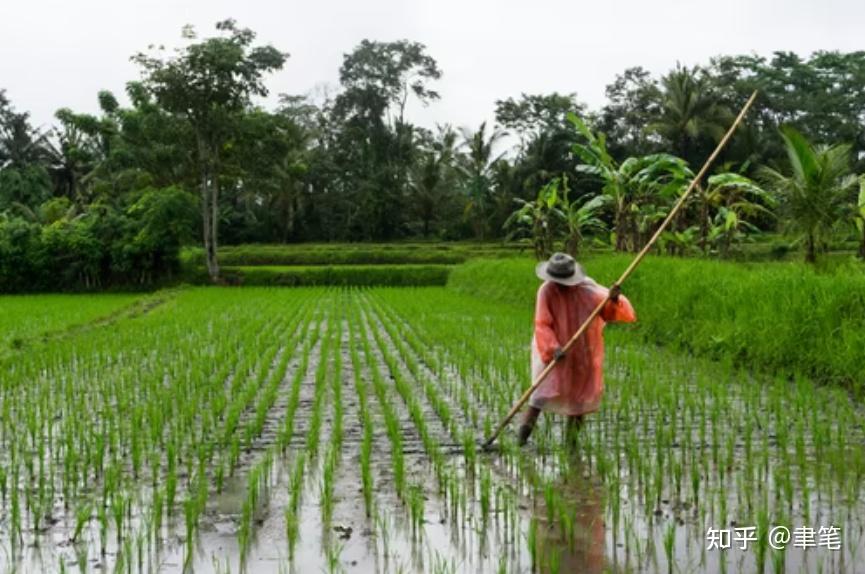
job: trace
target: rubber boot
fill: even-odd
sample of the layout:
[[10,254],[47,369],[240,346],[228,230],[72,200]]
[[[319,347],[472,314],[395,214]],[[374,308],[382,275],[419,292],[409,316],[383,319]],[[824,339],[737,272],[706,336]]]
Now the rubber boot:
[[533,430],[533,425],[525,424],[521,424],[518,431],[518,444],[520,447],[524,446],[527,442]]
[[518,432],[518,445],[522,447],[527,443],[528,439],[532,433],[536,422],[540,414],[540,409],[530,406],[526,411],[521,425]]

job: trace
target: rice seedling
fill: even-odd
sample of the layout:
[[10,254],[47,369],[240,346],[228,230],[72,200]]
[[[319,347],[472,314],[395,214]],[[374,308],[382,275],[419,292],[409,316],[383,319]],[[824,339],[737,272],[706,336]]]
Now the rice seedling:
[[105,556],[107,549],[107,545],[109,522],[106,505],[103,503],[97,506],[97,516],[99,523],[99,529],[100,551],[103,556]]
[[390,549],[391,531],[389,522],[385,515],[378,515],[376,518],[376,531],[379,539],[381,540],[382,550],[381,554],[387,560],[390,555]]
[[556,549],[552,549],[548,554],[548,559],[547,570],[555,574],[559,572],[561,567],[561,563],[562,551]]
[[122,543],[124,531],[124,520],[129,502],[121,492],[114,492],[110,505],[118,544]]
[[341,562],[341,556],[344,546],[338,542],[331,542],[326,548],[326,571],[330,574],[334,574],[338,572],[342,572],[343,568]]
[[286,527],[286,534],[289,551],[289,557],[293,559],[296,545],[299,537],[300,527],[300,522],[295,510],[290,505],[285,508],[284,516]]
[[92,508],[89,503],[86,503],[77,508],[75,515],[75,524],[72,537],[71,539],[73,543],[78,541],[85,527],[90,521],[92,514]]
[[364,413],[364,423],[363,437],[361,445],[361,476],[362,486],[367,517],[371,516],[373,504],[373,484],[371,463],[372,455],[372,423],[369,413]]
[[434,574],[455,574],[457,571],[457,564],[455,558],[442,555],[437,550],[431,557],[429,561],[431,567],[430,571]]
[[674,567],[674,556],[675,534],[675,522],[670,522],[664,530],[663,539],[663,543],[668,569],[668,573],[672,574]]
[[491,497],[492,483],[490,471],[488,468],[484,468],[480,478],[479,498],[482,516],[482,520],[485,522],[488,520],[491,509]]
[[303,491],[303,482],[307,458],[304,453],[299,453],[295,461],[290,480],[289,481],[289,494],[290,498],[289,507],[294,514],[298,512]]
[[320,495],[321,497],[321,506],[322,522],[326,528],[331,524],[333,509],[333,502],[334,496],[333,485],[335,466],[334,455],[330,453],[325,459],[323,466],[321,489]]
[[418,485],[412,485],[408,494],[408,504],[410,515],[412,532],[414,536],[419,536],[423,529],[425,506],[424,493],[422,487]]
[[537,538],[538,534],[538,522],[536,518],[532,518],[530,521],[527,536],[527,544],[530,555],[533,568],[538,564],[538,542]]

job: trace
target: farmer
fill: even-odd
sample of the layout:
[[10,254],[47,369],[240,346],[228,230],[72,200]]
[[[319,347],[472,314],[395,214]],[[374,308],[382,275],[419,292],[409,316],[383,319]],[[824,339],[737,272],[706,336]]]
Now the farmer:
[[[636,318],[632,306],[616,285],[608,290],[586,276],[582,268],[570,255],[555,252],[548,261],[537,264],[536,275],[545,282],[538,289],[531,363],[534,380],[550,361],[557,361],[557,365],[532,395],[518,435],[520,446],[526,443],[542,410],[568,416],[567,434],[569,441],[573,441],[577,430],[582,426],[584,415],[598,410],[603,392],[602,368],[604,351],[603,329],[606,322],[634,322]],[[609,293],[610,298],[599,315],[565,355],[562,348],[585,320]]]

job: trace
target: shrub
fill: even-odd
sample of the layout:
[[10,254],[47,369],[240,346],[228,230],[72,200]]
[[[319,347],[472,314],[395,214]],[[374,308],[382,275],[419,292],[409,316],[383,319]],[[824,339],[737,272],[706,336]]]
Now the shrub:
[[793,247],[789,242],[781,241],[776,241],[771,244],[770,251],[770,256],[774,259],[779,260],[783,259],[792,251]]
[[[0,217],[0,292],[10,292],[89,289],[99,287],[152,284],[172,275],[179,268],[179,253],[181,242],[188,237],[192,222],[196,219],[193,196],[178,188],[171,187],[162,189],[146,189],[139,192],[138,198],[128,209],[120,210],[101,204],[93,204],[83,213],[74,217],[50,218],[51,223],[42,225],[17,217]],[[46,205],[46,211],[58,211],[54,200]]]

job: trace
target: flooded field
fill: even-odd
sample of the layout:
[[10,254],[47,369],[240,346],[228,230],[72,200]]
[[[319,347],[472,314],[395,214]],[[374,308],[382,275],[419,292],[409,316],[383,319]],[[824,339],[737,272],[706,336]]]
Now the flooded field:
[[0,486],[2,501],[0,569],[12,572],[533,572],[863,572],[862,476],[865,471],[863,412],[841,391],[801,381],[775,380],[637,343],[624,328],[607,329],[606,392],[602,411],[590,417],[571,448],[565,444],[562,420],[543,418],[529,446],[518,449],[512,431],[504,434],[493,452],[482,452],[479,445],[527,384],[532,309],[515,309],[438,288],[308,289],[180,289],[145,310],[14,350],[2,363]]

